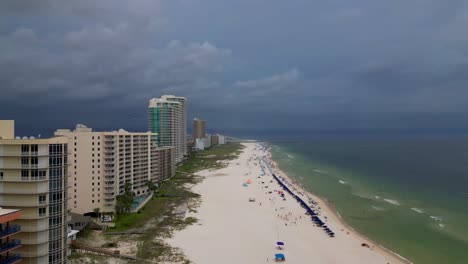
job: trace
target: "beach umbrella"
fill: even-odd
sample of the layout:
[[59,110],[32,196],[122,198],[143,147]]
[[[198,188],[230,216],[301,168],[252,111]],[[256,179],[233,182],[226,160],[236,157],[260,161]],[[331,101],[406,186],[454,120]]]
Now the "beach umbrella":
[[278,260],[285,260],[285,258],[284,254],[283,254],[277,253],[279,254],[275,254],[275,259]]
[[279,240],[276,244],[279,246],[284,246],[284,243],[280,241]]

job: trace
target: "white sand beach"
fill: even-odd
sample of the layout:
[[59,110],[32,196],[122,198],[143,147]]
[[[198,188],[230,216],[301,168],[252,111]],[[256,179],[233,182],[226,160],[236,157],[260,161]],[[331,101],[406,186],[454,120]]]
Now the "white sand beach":
[[[219,170],[208,170],[197,173],[206,178],[192,189],[202,195],[202,202],[196,213],[186,214],[198,218],[198,223],[175,233],[168,243],[183,250],[188,259],[197,264],[262,263],[275,262],[275,254],[280,253],[285,255],[285,263],[373,263],[407,263],[395,255],[381,248],[352,230],[343,223],[330,207],[317,197],[305,192],[296,186],[296,190],[304,196],[307,202],[307,195],[318,202],[321,220],[325,220],[327,226],[337,234],[332,238],[321,228],[314,224],[304,208],[289,194],[285,193],[285,201],[275,190],[283,190],[269,172],[263,176],[257,157],[268,157],[269,153],[263,150],[255,143],[243,143],[246,147],[238,159],[231,161],[227,167]],[[280,250],[276,244],[277,240],[284,242],[285,246]],[[243,186],[248,180],[252,181],[247,187]],[[249,198],[254,198],[256,202],[249,202]],[[361,243],[366,243],[369,247],[363,247]],[[283,176],[287,175],[275,168]]]

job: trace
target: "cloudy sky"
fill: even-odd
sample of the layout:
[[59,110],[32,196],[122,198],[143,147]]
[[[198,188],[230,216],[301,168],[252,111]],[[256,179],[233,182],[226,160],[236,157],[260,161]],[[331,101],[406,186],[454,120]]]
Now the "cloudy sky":
[[148,99],[166,94],[185,96],[190,100],[190,117],[206,118],[212,131],[315,130],[468,130],[468,2],[464,0],[354,0],[317,1],[313,0],[241,0],[231,1],[209,0],[1,0],[0,8],[0,119],[16,119],[18,134],[47,133],[57,128],[71,128],[78,122],[100,129],[126,128],[130,130],[146,130]]

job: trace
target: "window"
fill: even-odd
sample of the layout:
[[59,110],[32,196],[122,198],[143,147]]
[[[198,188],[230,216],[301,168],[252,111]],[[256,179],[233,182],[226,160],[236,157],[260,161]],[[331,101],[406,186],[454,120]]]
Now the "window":
[[31,152],[36,152],[37,154],[38,150],[38,145],[37,144],[33,144],[32,146],[31,144]]
[[38,158],[36,157],[32,157],[31,160],[31,164],[36,164],[37,166],[38,162]]
[[22,165],[27,165],[25,166],[29,165],[29,159],[26,157],[22,157],[21,162]]
[[29,153],[29,145],[27,145],[23,144],[21,147],[22,153],[25,153],[23,154]]
[[39,178],[39,171],[36,169],[32,169],[31,172],[31,180],[38,180]]
[[40,170],[39,173],[39,180],[45,180],[46,178],[46,171],[44,170]]
[[45,204],[46,202],[46,195],[40,195],[39,194],[38,199],[39,204]]
[[92,200],[92,203],[94,203],[94,200]]
[[0,180],[3,180],[4,175],[3,171],[0,171]]
[[24,180],[29,180],[29,171],[27,170],[21,170],[21,179]]
[[38,213],[40,217],[42,217],[46,215],[46,208],[38,208]]

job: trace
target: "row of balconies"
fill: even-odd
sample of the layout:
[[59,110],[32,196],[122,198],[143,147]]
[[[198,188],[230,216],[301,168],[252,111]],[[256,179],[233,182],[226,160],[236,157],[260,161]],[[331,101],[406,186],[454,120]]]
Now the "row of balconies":
[[12,254],[14,255],[4,256],[0,256],[0,263],[5,264],[12,264],[19,263],[22,259],[21,254]]
[[1,244],[0,247],[0,254],[3,254],[10,251],[15,249],[21,246],[21,241],[19,240],[10,240],[9,242]]
[[21,227],[18,225],[13,225],[1,231],[0,232],[0,239],[1,239],[8,236],[12,235],[21,231]]

